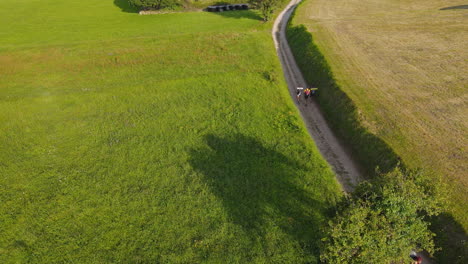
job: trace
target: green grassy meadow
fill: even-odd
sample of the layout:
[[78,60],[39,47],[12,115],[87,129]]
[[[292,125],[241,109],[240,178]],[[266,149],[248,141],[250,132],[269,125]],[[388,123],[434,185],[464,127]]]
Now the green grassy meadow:
[[319,228],[327,216],[327,210],[341,195],[333,174],[312,143],[290,99],[270,35],[271,24],[263,24],[254,10],[217,14],[201,12],[140,16],[119,1],[85,0],[56,1],[52,0],[0,0],[0,263],[202,263],[317,263],[318,259]]

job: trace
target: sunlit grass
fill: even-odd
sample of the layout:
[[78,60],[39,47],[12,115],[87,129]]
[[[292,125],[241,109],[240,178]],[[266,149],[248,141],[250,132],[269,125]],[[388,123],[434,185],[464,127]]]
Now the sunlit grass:
[[0,146],[0,263],[23,262],[41,263],[64,262],[90,263],[121,262],[170,263],[231,262],[287,263],[316,262],[318,254],[319,226],[325,218],[325,209],[336,201],[339,191],[333,175],[310,140],[288,95],[269,32],[270,24],[261,23],[251,11],[227,15],[196,13],[144,16],[123,12],[110,1],[25,1],[1,1],[0,6]]

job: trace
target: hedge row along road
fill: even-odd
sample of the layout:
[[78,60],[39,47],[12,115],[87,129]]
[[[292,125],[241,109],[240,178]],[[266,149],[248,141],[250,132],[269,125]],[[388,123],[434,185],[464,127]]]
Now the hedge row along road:
[[[303,104],[299,104],[293,100],[300,111],[301,115],[310,135],[324,157],[329,163],[333,169],[341,185],[346,192],[351,192],[358,183],[363,180],[363,175],[359,167],[334,134],[328,125],[316,102],[312,99],[307,105]],[[291,15],[301,0],[292,0],[278,16],[275,21],[272,32],[273,38],[289,89],[292,98],[296,97],[295,96],[296,87],[309,87],[304,79],[300,70],[296,63],[286,38],[286,27]],[[423,263],[428,264],[433,263],[426,254],[420,254],[423,258]]]

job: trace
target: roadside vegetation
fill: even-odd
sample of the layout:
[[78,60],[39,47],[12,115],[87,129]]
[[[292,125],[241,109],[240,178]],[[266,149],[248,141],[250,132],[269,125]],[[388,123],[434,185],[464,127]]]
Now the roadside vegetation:
[[338,133],[351,147],[356,158],[365,168],[369,177],[375,176],[376,166],[382,172],[390,172],[398,163],[407,168],[425,168],[424,173],[433,179],[443,177],[449,188],[448,196],[449,204],[439,217],[431,219],[437,247],[443,248],[435,255],[441,263],[462,263],[468,254],[466,244],[466,229],[468,225],[466,204],[468,199],[466,169],[467,153],[463,146],[467,145],[466,100],[466,83],[463,77],[468,54],[464,48],[464,16],[466,9],[456,7],[464,4],[459,1],[427,1],[423,2],[407,1],[336,1],[308,0],[300,6],[288,28],[288,39],[297,61],[307,81],[320,89],[319,101],[330,123]]
[[256,7],[260,10],[262,17],[264,21],[268,21],[272,18],[276,8],[278,7],[280,1],[276,0],[259,0],[255,1],[252,1]]
[[321,249],[321,260],[325,263],[343,264],[364,263],[408,263],[409,257],[409,252],[425,250],[431,254],[435,252],[434,239],[434,233],[429,229],[431,216],[439,215],[445,203],[444,190],[440,185],[434,185],[432,180],[419,171],[404,171],[397,167],[394,171],[376,176],[373,180],[361,183],[351,195],[343,198],[336,208],[336,215],[324,229],[325,235]]
[[131,6],[137,9],[144,10],[155,9],[153,10],[168,9],[172,10],[181,8],[184,2],[179,0],[127,0],[130,6]]
[[[209,1],[211,0],[194,1],[186,0],[188,1],[174,0],[120,0],[122,5],[128,4],[130,9],[141,10],[184,10],[189,11],[195,8],[204,8],[210,5],[221,5],[237,3],[242,3],[242,1],[233,0],[221,1]],[[269,21],[273,16],[278,7],[286,1],[282,0],[249,0],[245,2],[247,2],[250,4],[250,8],[258,9],[262,18],[265,22]]]
[[262,22],[258,11],[226,12],[222,14],[202,12],[140,16],[132,9],[118,1],[19,1],[5,0],[0,2],[0,157],[0,263],[202,263],[317,263],[319,259],[319,241],[323,234],[320,228],[328,219],[327,212],[342,196],[332,172],[311,141],[289,96],[271,38],[271,24]]

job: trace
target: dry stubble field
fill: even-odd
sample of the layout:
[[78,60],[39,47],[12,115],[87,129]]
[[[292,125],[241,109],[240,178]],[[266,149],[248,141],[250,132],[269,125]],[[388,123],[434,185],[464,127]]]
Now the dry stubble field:
[[467,208],[466,203],[468,199],[468,155],[466,150],[468,135],[467,122],[468,110],[467,104],[468,94],[467,86],[468,56],[467,48],[468,12],[466,1],[431,0],[427,1],[391,0],[312,0],[305,3],[297,13],[296,20],[306,25],[329,62],[338,83],[362,111],[363,121],[370,130],[383,139],[402,157],[403,161],[412,167],[424,167],[443,175],[450,183],[454,217],[466,230],[468,226]]

